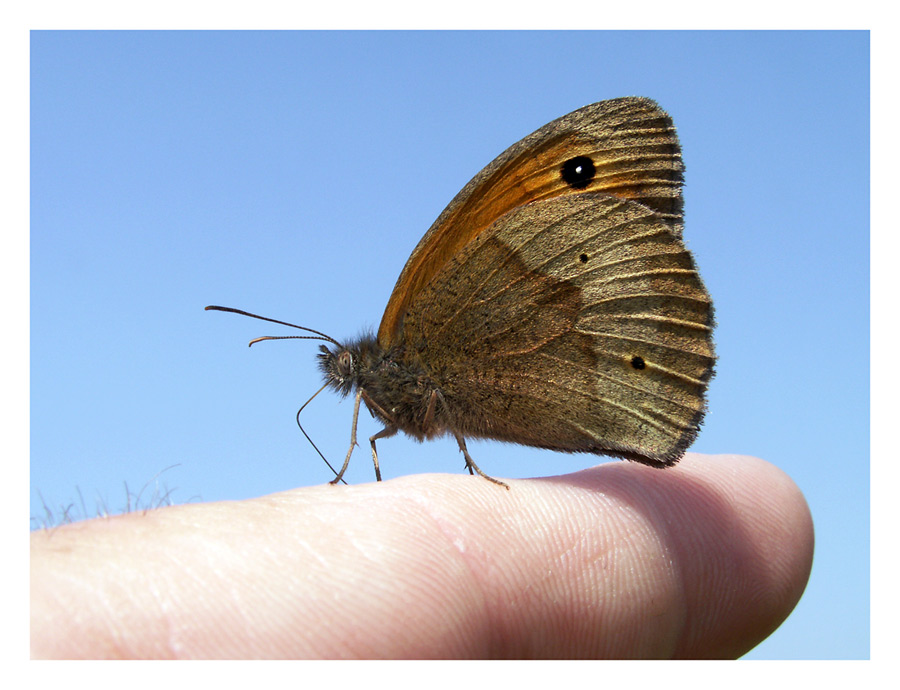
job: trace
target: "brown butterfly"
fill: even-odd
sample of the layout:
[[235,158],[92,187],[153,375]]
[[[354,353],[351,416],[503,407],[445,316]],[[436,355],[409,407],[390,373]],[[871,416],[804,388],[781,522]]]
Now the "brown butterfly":
[[[377,480],[381,479],[375,441],[402,431],[420,441],[447,434],[455,437],[469,470],[500,484],[480,470],[467,451],[465,438],[487,438],[562,451],[614,455],[658,467],[672,466],[696,437],[705,411],[705,395],[714,367],[712,303],[682,238],[682,163],[680,147],[670,118],[652,99],[629,97],[593,103],[551,122],[506,150],[471,180],[449,204],[414,249],[393,290],[377,333],[343,344],[319,332],[306,329],[335,347],[320,346],[319,364],[327,385],[345,396],[356,390],[350,449],[334,483],[342,479],[354,447],[360,401],[386,426],[370,439]],[[231,308],[206,307],[261,317]]]

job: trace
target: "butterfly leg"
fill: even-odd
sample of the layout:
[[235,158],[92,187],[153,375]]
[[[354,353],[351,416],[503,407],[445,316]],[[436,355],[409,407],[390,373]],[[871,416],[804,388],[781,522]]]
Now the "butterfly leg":
[[472,459],[467,450],[465,442],[463,438],[460,434],[453,432],[458,444],[459,448],[463,454],[466,460],[466,465],[470,474],[474,474],[476,472],[482,477],[492,482],[509,490],[509,486],[505,483],[490,476],[483,472]]
[[369,439],[371,444],[372,453],[376,477],[376,481],[382,481],[379,464],[377,456],[376,445],[375,441],[382,438],[387,438],[396,434],[398,430],[397,427],[389,426],[383,429]]
[[357,440],[357,432],[358,418],[362,391],[360,388],[355,397],[355,402],[351,430],[351,441],[349,449],[342,467],[334,479],[329,482],[335,484],[342,480],[343,475],[347,469],[354,447],[358,445]]

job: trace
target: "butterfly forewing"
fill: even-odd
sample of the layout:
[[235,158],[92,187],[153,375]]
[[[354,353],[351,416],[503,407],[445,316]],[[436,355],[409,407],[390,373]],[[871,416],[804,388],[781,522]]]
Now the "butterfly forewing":
[[470,181],[444,210],[414,250],[398,279],[382,319],[378,334],[379,343],[385,348],[397,342],[408,306],[450,258],[512,209],[535,200],[600,191],[622,198],[638,199],[680,234],[682,214],[681,186],[683,169],[678,141],[670,118],[655,102],[644,98],[621,98],[586,106],[552,122],[510,147]]

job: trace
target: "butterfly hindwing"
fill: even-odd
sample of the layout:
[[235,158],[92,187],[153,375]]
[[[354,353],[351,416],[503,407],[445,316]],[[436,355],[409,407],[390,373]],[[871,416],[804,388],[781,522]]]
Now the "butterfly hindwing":
[[662,465],[674,462],[695,437],[704,412],[704,392],[713,369],[712,305],[688,251],[667,221],[644,205],[597,192],[546,198],[510,210],[447,262],[409,305],[400,340],[408,352],[413,352],[441,391],[448,411],[456,416],[447,423],[465,436],[482,436],[560,450],[604,452]]

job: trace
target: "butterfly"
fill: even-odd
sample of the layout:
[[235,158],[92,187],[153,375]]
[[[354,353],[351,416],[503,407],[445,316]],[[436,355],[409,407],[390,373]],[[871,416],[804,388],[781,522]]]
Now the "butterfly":
[[[345,396],[355,393],[351,447],[333,483],[343,478],[354,447],[361,402],[385,427],[369,439],[377,480],[382,479],[375,442],[401,431],[420,441],[446,435],[454,436],[470,471],[505,486],[479,469],[466,448],[466,438],[486,438],[555,450],[615,456],[657,467],[673,466],[696,437],[706,409],[706,392],[714,370],[713,308],[692,256],[683,243],[683,166],[680,146],[670,117],[650,98],[628,97],[594,103],[558,118],[508,148],[478,174],[450,202],[412,252],[390,296],[377,333],[342,343],[311,328],[312,336],[287,336],[325,340],[317,359],[327,387]],[[263,318],[231,308],[206,307]]]

